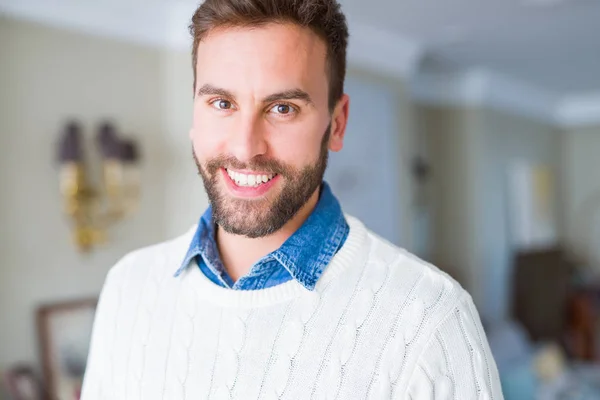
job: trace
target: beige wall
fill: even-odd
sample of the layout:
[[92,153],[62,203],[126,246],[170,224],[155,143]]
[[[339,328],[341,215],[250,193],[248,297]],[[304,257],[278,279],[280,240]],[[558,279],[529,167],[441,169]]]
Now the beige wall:
[[555,192],[556,206],[554,218],[556,222],[557,238],[560,242],[562,230],[561,210],[563,210],[560,177],[562,172],[561,143],[561,134],[551,124],[532,119],[485,109],[483,113],[483,128],[485,132],[485,150],[482,154],[482,179],[478,190],[481,194],[482,213],[480,242],[481,254],[480,263],[486,271],[485,279],[481,282],[486,299],[482,309],[487,315],[499,318],[508,316],[511,293],[511,284],[514,249],[509,214],[508,169],[514,161],[525,161],[534,165],[547,165],[554,174],[556,181]]
[[563,133],[564,181],[565,206],[566,238],[567,243],[577,256],[581,257],[582,261],[587,264],[597,272],[600,272],[600,125],[569,129]]
[[478,114],[467,109],[420,106],[417,109],[417,133],[425,136],[427,158],[431,166],[431,176],[426,192],[431,215],[430,258],[433,263],[453,276],[477,299],[476,286],[478,270],[474,268],[475,244],[475,226],[476,216],[474,212],[477,198],[472,181],[476,180],[477,155],[481,140],[477,137]]
[[456,277],[473,296],[480,311],[487,321],[497,321],[507,316],[510,298],[510,283],[513,250],[510,245],[508,211],[507,169],[512,161],[517,160],[549,164],[559,178],[561,171],[561,135],[552,126],[538,121],[493,110],[422,106],[418,110],[419,132],[426,135],[429,159],[433,168],[429,191],[432,214],[432,261]]
[[[36,362],[37,342],[34,320],[36,307],[43,303],[98,295],[108,268],[129,250],[161,240],[165,237],[165,192],[163,173],[166,160],[163,155],[165,123],[161,82],[161,54],[158,50],[75,34],[0,18],[0,319],[0,368],[16,361]],[[86,125],[88,137],[101,118],[110,117],[127,133],[133,133],[141,143],[143,192],[139,211],[129,220],[119,224],[110,231],[110,244],[89,254],[79,254],[71,243],[68,221],[61,213],[62,205],[58,190],[58,170],[56,164],[56,141],[65,118],[75,117]]]

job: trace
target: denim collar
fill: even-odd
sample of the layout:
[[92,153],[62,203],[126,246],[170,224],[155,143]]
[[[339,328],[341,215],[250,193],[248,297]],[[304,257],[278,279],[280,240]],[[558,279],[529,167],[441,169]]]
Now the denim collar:
[[[250,270],[248,275],[265,263],[275,260],[288,271],[293,278],[309,290],[314,290],[316,283],[325,269],[348,235],[349,227],[338,202],[327,183],[323,182],[318,202],[314,210],[298,230],[284,242],[282,246],[256,262]],[[210,205],[201,218],[189,248],[181,265],[174,275],[178,276],[190,265],[193,258],[199,255],[211,270],[230,287],[233,283],[224,271],[224,267],[221,261],[215,239],[215,227],[212,221],[212,209]]]

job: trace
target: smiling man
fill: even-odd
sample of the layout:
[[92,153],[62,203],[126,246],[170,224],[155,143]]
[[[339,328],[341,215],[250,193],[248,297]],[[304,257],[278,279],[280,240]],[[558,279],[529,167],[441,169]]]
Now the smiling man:
[[349,98],[343,92],[348,34],[345,17],[336,0],[206,0],[192,17],[194,84],[193,124],[190,133],[193,155],[211,204],[197,225],[179,238],[129,254],[110,270],[99,302],[83,390],[83,399],[296,399],[502,399],[498,377],[476,310],[469,295],[447,275],[377,236],[356,219],[346,214],[323,179],[329,151],[341,151],[349,112]]

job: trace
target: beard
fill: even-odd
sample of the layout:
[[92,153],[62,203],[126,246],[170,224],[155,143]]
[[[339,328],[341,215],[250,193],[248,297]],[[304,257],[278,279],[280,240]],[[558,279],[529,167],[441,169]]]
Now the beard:
[[[331,125],[329,125],[322,139],[319,156],[315,163],[299,169],[274,159],[268,159],[261,156],[254,157],[249,163],[242,162],[232,156],[219,156],[208,160],[202,165],[197,158],[193,150],[193,156],[210,202],[212,207],[213,222],[229,233],[254,238],[267,236],[279,230],[298,213],[322,183],[328,160],[328,144],[331,131]],[[246,199],[234,198],[227,194],[224,182],[220,183],[221,168],[245,169],[280,175],[278,185],[283,185],[280,191],[274,198],[268,192],[264,197],[256,199]]]

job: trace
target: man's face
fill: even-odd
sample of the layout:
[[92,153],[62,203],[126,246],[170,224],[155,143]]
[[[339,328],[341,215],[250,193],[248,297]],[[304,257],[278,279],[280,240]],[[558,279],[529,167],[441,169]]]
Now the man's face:
[[328,105],[328,85],[325,43],[308,29],[286,24],[271,24],[257,28],[226,28],[214,30],[199,44],[193,119],[193,126],[190,132],[196,162],[212,205],[215,222],[228,232],[251,237],[262,237],[277,231],[314,195],[322,181],[327,161],[328,150],[341,150],[348,105],[346,95],[331,114]]

